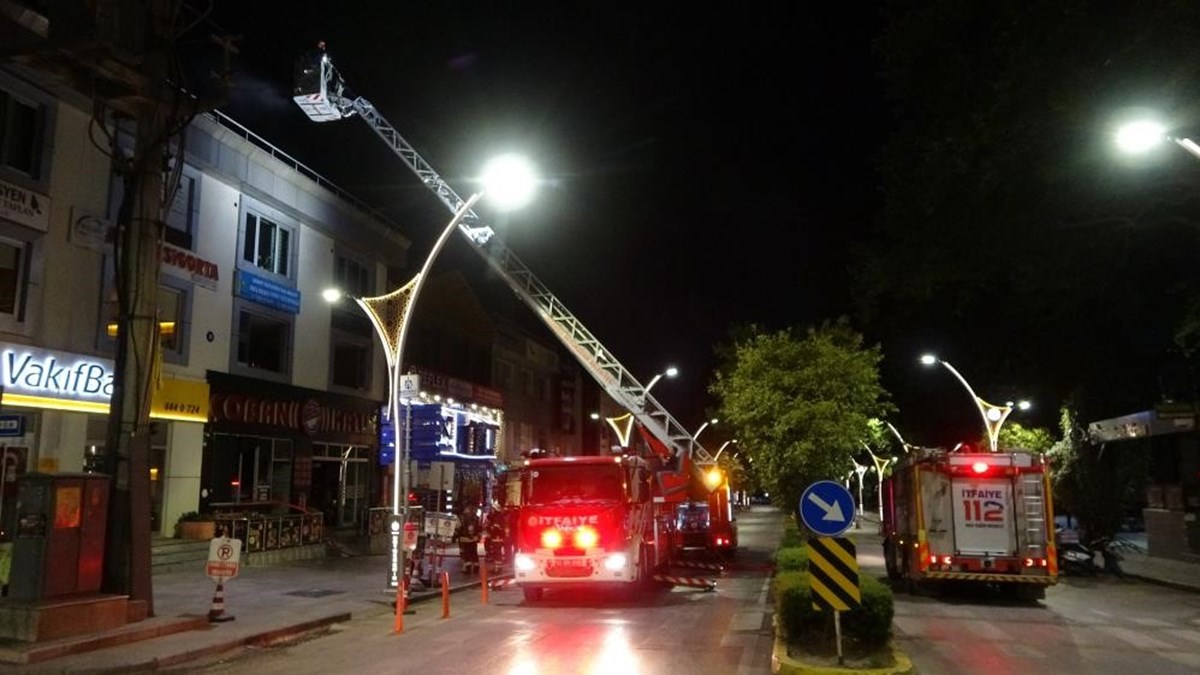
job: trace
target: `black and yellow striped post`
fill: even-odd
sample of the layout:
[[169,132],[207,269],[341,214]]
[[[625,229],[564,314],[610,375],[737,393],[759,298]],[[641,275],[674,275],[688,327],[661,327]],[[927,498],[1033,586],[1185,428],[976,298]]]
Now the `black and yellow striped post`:
[[813,605],[814,609],[828,609],[834,612],[835,631],[839,666],[844,662],[841,640],[840,612],[847,611],[861,604],[861,597],[855,544],[846,538],[834,537],[809,538],[809,571]]

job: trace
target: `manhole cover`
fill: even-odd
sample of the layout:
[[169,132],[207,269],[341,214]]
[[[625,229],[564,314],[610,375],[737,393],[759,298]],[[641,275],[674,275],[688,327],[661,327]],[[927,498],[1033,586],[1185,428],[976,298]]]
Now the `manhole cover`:
[[322,589],[311,589],[309,590],[300,590],[286,593],[286,595],[311,598],[319,598],[342,593],[345,591]]

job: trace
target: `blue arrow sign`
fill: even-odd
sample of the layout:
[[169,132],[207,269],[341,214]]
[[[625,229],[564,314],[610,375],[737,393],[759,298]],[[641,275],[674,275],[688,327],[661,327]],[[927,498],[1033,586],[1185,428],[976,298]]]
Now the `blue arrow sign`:
[[850,492],[842,485],[836,482],[827,480],[815,482],[806,489],[800,499],[800,515],[805,525],[819,536],[836,537],[849,529],[855,516],[855,504]]

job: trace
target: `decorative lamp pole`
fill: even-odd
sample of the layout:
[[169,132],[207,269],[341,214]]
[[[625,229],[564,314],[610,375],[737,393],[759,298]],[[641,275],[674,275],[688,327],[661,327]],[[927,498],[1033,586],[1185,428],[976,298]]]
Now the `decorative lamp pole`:
[[[989,403],[977,395],[963,376],[949,363],[930,354],[921,356],[921,363],[925,365],[941,364],[954,375],[968,392],[977,406],[983,420],[989,444],[990,450],[995,453],[998,449],[998,438],[1001,427],[1013,409],[1013,404],[997,405]],[[1022,401],[1020,405],[1022,410],[1029,408],[1028,402]]]

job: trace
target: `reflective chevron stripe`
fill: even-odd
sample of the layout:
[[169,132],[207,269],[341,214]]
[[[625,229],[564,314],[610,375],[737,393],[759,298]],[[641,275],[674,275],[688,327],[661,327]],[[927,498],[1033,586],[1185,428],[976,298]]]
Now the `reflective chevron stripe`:
[[809,539],[809,572],[814,609],[831,609],[837,611],[846,611],[861,604],[861,597],[855,544],[848,539],[840,537],[819,537]]
[[672,584],[678,586],[683,586],[701,588],[708,590],[715,590],[716,581],[710,579],[694,577],[684,577],[669,575],[657,574],[652,577],[656,581]]
[[971,573],[941,571],[927,571],[923,577],[927,579],[933,579],[998,582],[1052,585],[1056,583],[1056,578],[1047,576],[1028,576],[1001,574]]

